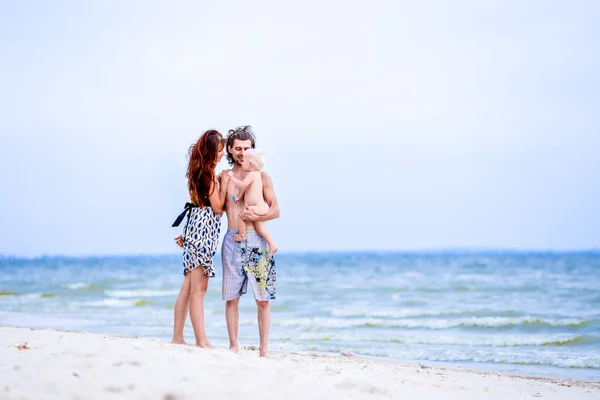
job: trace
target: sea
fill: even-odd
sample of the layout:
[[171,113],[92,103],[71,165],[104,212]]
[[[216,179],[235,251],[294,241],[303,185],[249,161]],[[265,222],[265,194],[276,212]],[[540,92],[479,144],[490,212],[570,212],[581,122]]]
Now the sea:
[[[374,252],[277,254],[277,297],[271,304],[270,350],[302,353],[355,354],[384,360],[446,365],[463,368],[494,370],[521,374],[600,381],[600,252],[545,253],[539,252],[451,252],[378,253]],[[82,331],[131,337],[148,337],[169,341],[172,334],[173,308],[183,278],[180,254],[160,256],[93,257],[80,258],[46,257],[31,259],[0,257],[0,325]],[[228,342],[221,291],[221,260],[216,257],[218,276],[210,281],[205,301],[207,335],[213,345],[228,347]],[[240,301],[240,346],[258,346],[256,306],[249,292]],[[194,343],[193,330],[188,319],[185,330],[186,341]]]

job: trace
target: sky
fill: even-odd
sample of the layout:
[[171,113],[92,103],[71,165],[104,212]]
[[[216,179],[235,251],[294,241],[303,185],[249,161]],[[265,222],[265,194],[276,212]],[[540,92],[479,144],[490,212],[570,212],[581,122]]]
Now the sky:
[[[600,249],[600,51],[600,3],[593,1],[431,1],[253,1],[34,1],[0,2],[0,255],[21,257],[150,254],[177,254],[173,239],[181,230],[170,226],[188,198],[185,174],[187,149],[207,129],[226,131],[242,124],[253,126],[281,207],[281,217],[267,224],[281,252],[326,251],[418,251],[464,249],[561,250]],[[227,168],[225,158],[217,169]]]

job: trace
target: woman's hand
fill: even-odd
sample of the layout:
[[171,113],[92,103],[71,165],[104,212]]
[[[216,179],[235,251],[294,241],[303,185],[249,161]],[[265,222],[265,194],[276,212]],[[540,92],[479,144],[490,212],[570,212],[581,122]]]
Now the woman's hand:
[[225,189],[225,187],[231,176],[232,172],[227,170],[223,170],[220,175],[220,182],[221,188]]
[[184,236],[180,235],[175,238],[174,237],[175,242],[179,247],[183,248],[183,237]]

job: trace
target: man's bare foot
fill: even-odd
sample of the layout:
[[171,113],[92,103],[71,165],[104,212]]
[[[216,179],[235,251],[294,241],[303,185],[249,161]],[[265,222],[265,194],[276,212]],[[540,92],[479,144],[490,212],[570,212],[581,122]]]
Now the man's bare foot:
[[229,350],[237,354],[238,352],[238,347],[237,345],[233,346],[235,345],[230,345]]
[[267,259],[271,258],[278,250],[279,249],[275,246],[273,246],[273,247],[269,249],[269,253],[267,255]]
[[184,337],[173,337],[172,341],[170,342],[173,344],[187,345],[187,344],[183,338]]
[[215,347],[212,345],[207,341],[203,342],[196,342],[196,346],[199,347],[203,348],[212,349]]
[[259,356],[262,357],[268,358],[269,356],[268,350],[266,349],[264,349],[260,348],[259,351]]
[[233,237],[234,241],[239,242],[245,241],[246,240],[246,236],[244,235],[238,234],[240,233],[236,233],[232,235],[234,236]]

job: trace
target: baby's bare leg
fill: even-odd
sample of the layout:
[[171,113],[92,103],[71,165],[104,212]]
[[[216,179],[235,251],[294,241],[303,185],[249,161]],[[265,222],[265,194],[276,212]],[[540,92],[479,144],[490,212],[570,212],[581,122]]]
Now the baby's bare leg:
[[265,204],[261,206],[257,205],[246,205],[246,208],[248,208],[248,210],[253,211],[255,214],[260,215],[262,216],[267,214],[269,210],[268,206]]
[[266,224],[264,222],[260,222],[256,221],[255,224],[255,228],[258,234],[263,237],[267,244],[269,248],[269,254],[268,252],[267,258],[271,258],[278,250],[278,249],[274,242],[272,237],[266,228]]
[[238,233],[232,235],[235,242],[241,242],[246,240],[246,223],[242,218],[240,213],[240,215],[238,219]]

